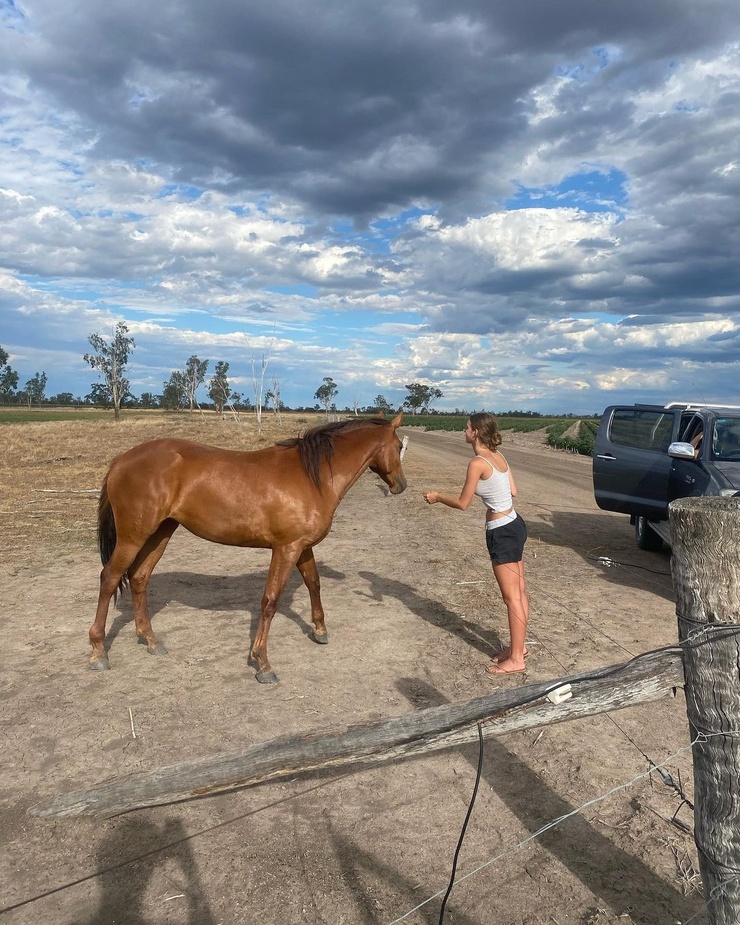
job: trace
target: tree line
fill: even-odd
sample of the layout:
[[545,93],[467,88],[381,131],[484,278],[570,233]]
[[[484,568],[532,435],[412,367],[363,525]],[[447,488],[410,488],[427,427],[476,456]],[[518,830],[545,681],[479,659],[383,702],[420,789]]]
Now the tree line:
[[18,390],[19,374],[8,364],[9,356],[6,350],[0,345],[0,401],[7,402],[12,401],[26,403],[30,409],[34,402],[38,404],[43,401],[47,382],[46,372],[36,372],[34,376],[26,382],[23,389]]
[[[232,389],[229,379],[229,362],[217,361],[210,379],[206,381],[210,361],[192,354],[182,369],[173,370],[158,395],[145,390],[138,399],[132,392],[128,374],[135,343],[125,322],[118,322],[109,338],[99,333],[90,334],[87,340],[92,350],[83,355],[84,361],[99,374],[100,380],[92,384],[90,392],[82,400],[65,391],[48,398],[45,393],[47,381],[46,372],[37,373],[25,383],[24,389],[18,390],[19,374],[8,364],[9,354],[0,345],[0,403],[25,402],[30,409],[34,404],[78,405],[87,404],[113,409],[115,418],[119,420],[122,408],[162,409],[169,411],[213,409],[222,416],[228,411],[236,415],[242,411],[255,411],[259,423],[263,408],[271,408],[278,417],[283,410],[289,410],[281,399],[279,378],[272,376],[269,389],[265,389],[265,376],[270,357],[264,353],[258,363],[253,355],[251,360],[254,401]],[[417,382],[406,384],[407,395],[400,407],[414,414],[431,412],[433,402],[444,396],[440,389]],[[316,404],[309,408],[303,407],[294,410],[324,410],[327,416],[337,410],[339,387],[332,377],[326,375],[314,394]],[[357,398],[342,410],[356,413],[394,413],[397,409],[380,393],[371,405],[361,407]],[[197,392],[205,384],[210,403],[199,403]]]

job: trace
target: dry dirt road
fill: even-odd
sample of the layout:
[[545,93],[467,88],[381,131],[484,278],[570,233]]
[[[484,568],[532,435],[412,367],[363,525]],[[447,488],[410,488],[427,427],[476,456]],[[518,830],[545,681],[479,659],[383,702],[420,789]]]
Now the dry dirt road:
[[[136,642],[127,598],[110,616],[111,672],[88,672],[86,634],[94,609],[99,565],[91,549],[72,548],[40,567],[0,563],[4,615],[0,631],[0,696],[3,745],[0,769],[0,925],[177,925],[437,923],[443,893],[477,773],[478,747],[464,747],[350,773],[324,773],[102,820],[47,820],[28,817],[27,808],[67,790],[294,732],[383,718],[480,696],[496,685],[516,686],[619,662],[677,639],[668,554],[638,552],[626,519],[599,512],[592,499],[589,460],[544,448],[540,436],[507,436],[504,447],[521,492],[517,507],[531,530],[525,556],[532,606],[529,670],[512,678],[487,677],[482,668],[506,635],[506,618],[485,553],[480,507],[461,513],[423,503],[424,489],[459,490],[469,452],[460,435],[428,434],[408,428],[407,493],[389,498],[375,475],[364,474],[340,507],[331,533],[317,551],[331,643],[326,648],[309,642],[308,596],[296,576],[286,591],[270,636],[271,660],[282,682],[259,686],[245,659],[268,563],[266,552],[212,546],[178,531],[151,584],[152,613],[171,654],[152,658]],[[693,795],[683,696],[676,699],[491,740],[485,743],[480,787],[462,848],[445,921],[459,925],[644,925],[705,924],[689,810],[678,791]],[[586,804],[591,804],[535,839],[531,833]],[[670,777],[644,776],[651,763],[666,763]],[[620,564],[605,568],[600,555]]]

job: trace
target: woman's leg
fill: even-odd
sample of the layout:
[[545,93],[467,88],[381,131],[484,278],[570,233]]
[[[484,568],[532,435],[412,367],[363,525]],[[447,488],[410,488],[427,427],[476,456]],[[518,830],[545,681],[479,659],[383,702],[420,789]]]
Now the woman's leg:
[[524,670],[524,664],[526,633],[529,616],[529,604],[524,575],[523,561],[515,563],[493,564],[493,570],[507,609],[510,637],[510,645],[508,651],[503,652],[488,670],[494,673],[504,673]]

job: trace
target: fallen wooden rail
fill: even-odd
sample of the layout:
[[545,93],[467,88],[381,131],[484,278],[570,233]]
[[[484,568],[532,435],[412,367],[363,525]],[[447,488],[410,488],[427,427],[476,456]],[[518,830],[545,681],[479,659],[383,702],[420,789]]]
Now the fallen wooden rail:
[[[477,724],[482,722],[483,738],[584,717],[648,702],[670,695],[684,683],[681,651],[675,649],[646,654],[626,663],[581,674],[496,692],[464,703],[442,705],[377,722],[281,736],[270,741],[219,754],[113,780],[93,788],[60,795],[48,803],[36,805],[29,810],[30,815],[48,817],[109,816],[145,807],[189,799],[317,770],[355,764],[370,765],[452,747],[478,740]],[[571,684],[572,698],[554,705],[545,699],[547,694],[565,684]]]

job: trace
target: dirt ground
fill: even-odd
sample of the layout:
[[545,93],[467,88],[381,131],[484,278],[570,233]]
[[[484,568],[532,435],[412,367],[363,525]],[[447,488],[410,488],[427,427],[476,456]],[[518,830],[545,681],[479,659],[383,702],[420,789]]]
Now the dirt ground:
[[[39,496],[39,488],[91,489],[73,473],[75,451],[16,477],[39,512],[35,528],[3,500],[2,622],[0,626],[0,846],[0,921],[14,925],[211,925],[317,923],[437,923],[444,891],[476,777],[478,748],[466,746],[368,769],[312,775],[102,820],[30,818],[28,808],[66,791],[282,735],[391,717],[443,703],[466,701],[500,686],[516,686],[612,664],[677,639],[668,553],[638,552],[627,519],[599,512],[592,499],[589,459],[546,449],[541,435],[507,435],[504,447],[519,482],[518,508],[530,527],[525,557],[532,608],[527,672],[510,678],[488,677],[483,667],[506,637],[506,616],[484,551],[481,507],[462,513],[423,503],[424,489],[459,490],[467,459],[460,435],[430,435],[408,428],[407,492],[392,498],[372,473],[363,475],[339,508],[331,534],[316,550],[331,642],[323,647],[309,641],[308,596],[297,575],[288,586],[270,635],[270,657],[281,683],[260,686],[246,660],[270,553],[210,545],[178,530],[152,581],[149,606],[170,655],[158,659],[136,644],[128,597],[112,608],[109,625],[111,672],[89,672],[86,634],[95,608],[99,563],[94,545],[95,495]],[[500,737],[485,743],[480,787],[460,855],[444,921],[461,925],[651,925],[706,922],[693,838],[691,759],[683,696],[602,716]],[[535,839],[532,833],[586,804],[591,804]],[[43,542],[44,507],[56,528]],[[666,763],[667,774],[644,776],[651,764]]]

